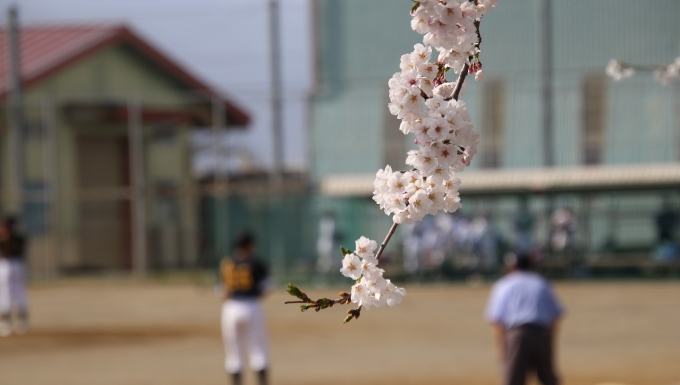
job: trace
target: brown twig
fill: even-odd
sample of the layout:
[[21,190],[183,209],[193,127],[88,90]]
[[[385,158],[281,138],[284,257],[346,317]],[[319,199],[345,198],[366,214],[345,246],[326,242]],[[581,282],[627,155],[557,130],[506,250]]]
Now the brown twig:
[[384,250],[398,226],[398,224],[397,223],[393,223],[385,238],[379,248],[376,254],[376,259],[378,259],[379,260],[382,255]]
[[457,80],[452,97],[450,98],[457,101],[462,88],[462,86],[467,76],[469,68],[469,64],[465,64]]
[[619,60],[620,63],[627,68],[629,68],[633,69],[637,71],[646,72],[653,72],[657,70],[662,69],[667,67],[667,64],[649,65],[642,65],[632,64],[625,62]]
[[335,299],[323,298],[315,300],[311,299],[307,294],[303,292],[296,286],[289,283],[287,286],[287,293],[299,299],[296,301],[287,301],[283,304],[301,304],[300,308],[303,312],[313,308],[317,311],[331,307],[336,304],[340,304],[343,305],[351,302],[351,294],[343,292],[339,293],[340,298]]
[[337,299],[322,298],[318,300],[314,300],[308,299],[309,300],[287,301],[283,304],[314,304],[315,306],[320,302],[327,303],[330,308],[335,304],[346,304],[351,297],[348,293],[341,292],[339,294],[341,297]]

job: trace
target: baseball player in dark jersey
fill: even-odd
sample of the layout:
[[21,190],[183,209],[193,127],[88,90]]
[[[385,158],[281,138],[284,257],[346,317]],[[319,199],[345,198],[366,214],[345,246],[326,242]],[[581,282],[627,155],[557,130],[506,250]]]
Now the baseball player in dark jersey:
[[[16,232],[16,220],[12,218],[6,218],[0,226],[0,338],[10,335],[13,331],[18,334],[25,334],[28,330],[28,309],[25,291],[25,264],[24,260],[25,238]],[[12,327],[12,310],[16,310],[18,318]]]
[[232,258],[225,258],[220,265],[220,273],[225,292],[225,299],[222,310],[221,323],[223,340],[226,354],[225,369],[231,376],[234,385],[241,385],[243,364],[242,357],[248,357],[250,367],[257,372],[260,385],[267,385],[268,351],[264,316],[260,300],[264,293],[268,275],[267,268],[254,257],[255,241],[251,234],[245,233],[237,237],[235,250]]

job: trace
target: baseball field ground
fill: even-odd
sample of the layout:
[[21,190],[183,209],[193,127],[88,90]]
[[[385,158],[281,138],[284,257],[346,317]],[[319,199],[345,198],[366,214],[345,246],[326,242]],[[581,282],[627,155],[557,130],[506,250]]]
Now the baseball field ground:
[[[151,284],[81,281],[32,286],[29,291],[32,313],[32,331],[26,336],[13,336],[0,340],[0,385],[210,385],[227,384],[219,326],[220,302],[210,287],[187,284]],[[316,314],[312,312],[301,314],[295,306],[282,304],[288,297],[281,289],[269,295],[265,301],[271,345],[273,385],[448,384],[473,385],[498,384],[499,371],[489,328],[481,318],[489,287],[407,285],[408,295],[399,307],[365,310],[359,320],[346,325],[340,324],[347,307],[335,307]],[[633,385],[680,385],[680,282],[607,282],[557,283],[556,290],[568,311],[560,339],[558,358],[564,385],[624,384]],[[311,289],[309,295],[334,295],[339,290]],[[247,376],[247,383],[254,383],[252,376]]]

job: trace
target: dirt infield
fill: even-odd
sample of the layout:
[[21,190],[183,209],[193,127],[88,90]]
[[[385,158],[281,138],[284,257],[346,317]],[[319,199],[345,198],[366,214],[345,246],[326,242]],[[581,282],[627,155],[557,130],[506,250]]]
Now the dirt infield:
[[[222,367],[223,354],[219,331],[219,301],[210,289],[187,285],[154,285],[95,283],[73,283],[34,287],[30,291],[33,325],[30,335],[0,339],[0,385],[214,385],[227,383]],[[498,383],[498,366],[495,360],[489,327],[482,322],[481,315],[489,288],[458,286],[417,287],[407,285],[408,297],[397,307],[364,312],[360,320],[344,326],[340,324],[345,309],[335,308],[319,313],[301,313],[294,307],[281,305],[287,297],[280,291],[265,299],[273,360],[272,385],[339,384],[436,384],[489,385]],[[617,383],[633,385],[680,385],[680,282],[637,283],[571,283],[558,285],[557,290],[569,311],[560,343],[559,364],[566,385]],[[326,290],[309,290],[310,294],[334,294]]]

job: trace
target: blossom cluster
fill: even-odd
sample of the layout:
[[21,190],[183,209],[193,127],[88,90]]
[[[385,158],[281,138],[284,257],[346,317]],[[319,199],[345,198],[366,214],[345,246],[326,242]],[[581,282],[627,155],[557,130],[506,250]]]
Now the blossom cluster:
[[680,56],[674,60],[671,64],[665,65],[660,67],[654,71],[654,77],[660,84],[665,86],[671,83],[672,80],[676,79],[680,79]]
[[[680,79],[680,56],[675,61],[667,65],[662,65],[650,68],[642,67],[637,67],[638,69],[649,70],[653,72],[654,77],[657,82],[664,86],[668,85],[675,79]],[[616,81],[618,81],[634,76],[636,67],[615,59],[611,59],[607,66],[606,71],[607,75]]]
[[474,56],[478,51],[477,45],[478,37],[474,21],[479,19],[497,4],[497,0],[479,0],[475,1],[463,0],[426,0],[418,1],[412,14],[411,28],[417,32],[424,35],[423,43],[435,47],[439,53],[438,61],[454,69],[456,73],[460,73],[464,65],[468,63],[470,56]]
[[634,69],[628,66],[620,60],[612,59],[608,64],[606,68],[606,74],[614,80],[619,81],[633,76],[635,72]]
[[351,301],[357,304],[363,308],[368,309],[373,306],[377,307],[381,307],[385,305],[393,306],[401,302],[403,298],[406,294],[405,289],[396,287],[390,280],[383,277],[384,270],[377,267],[379,261],[374,254],[377,247],[376,241],[367,238],[363,236],[355,242],[356,250],[352,252],[347,251],[342,262],[343,267],[340,270],[343,275],[358,281],[353,286],[351,292]]
[[[459,99],[466,76],[474,74],[477,81],[484,79],[479,58],[479,26],[482,16],[495,6],[498,0],[413,0],[411,28],[424,35],[423,44],[415,44],[413,52],[401,56],[400,71],[389,80],[389,111],[401,120],[400,131],[405,135],[414,134],[417,149],[408,152],[405,163],[412,166],[411,170],[395,170],[389,165],[378,171],[374,183],[373,198],[388,215],[393,215],[394,223],[376,254],[377,243],[363,236],[356,241],[354,251],[341,248],[343,255],[341,274],[356,281],[350,293],[341,293],[341,298],[333,300],[326,298],[313,300],[291,283],[286,290],[299,300],[286,303],[301,303],[302,312],[314,307],[315,311],[350,302],[358,304],[358,308],[349,311],[345,323],[360,316],[360,310],[374,307],[393,306],[401,302],[407,292],[383,277],[384,271],[378,267],[380,255],[398,225],[422,220],[427,214],[434,215],[441,211],[454,212],[460,207],[459,189],[460,181],[455,175],[469,165],[477,150],[480,135],[475,132],[465,103]],[[450,69],[459,76],[455,83],[447,81],[446,74]],[[436,61],[432,61],[435,51],[438,56]]]
[[[422,220],[426,214],[434,215],[440,211],[454,212],[461,206],[458,191],[460,182],[456,174],[465,168],[476,154],[480,135],[473,130],[473,125],[465,103],[455,97],[456,84],[446,81],[446,72],[451,69],[460,75],[465,69],[478,80],[482,80],[483,74],[479,57],[479,36],[476,23],[483,15],[496,5],[497,0],[425,0],[416,2],[412,14],[411,28],[424,35],[423,44],[415,44],[413,52],[401,56],[399,72],[394,74],[389,81],[389,111],[401,120],[400,129],[403,134],[414,134],[417,149],[408,152],[406,163],[414,168],[408,171],[393,171],[389,165],[378,171],[374,184],[373,198],[388,215],[393,215],[394,223],[407,224]],[[438,55],[436,62],[432,61],[435,51]]]

